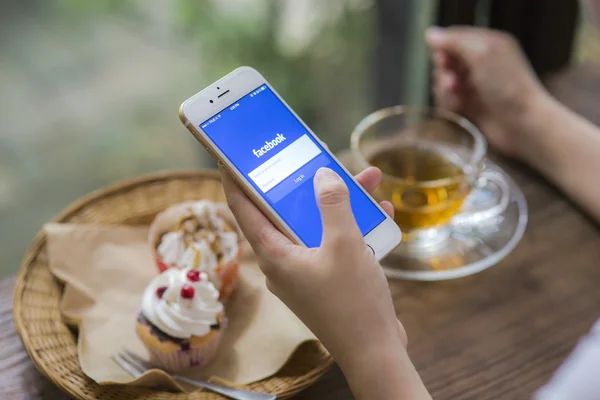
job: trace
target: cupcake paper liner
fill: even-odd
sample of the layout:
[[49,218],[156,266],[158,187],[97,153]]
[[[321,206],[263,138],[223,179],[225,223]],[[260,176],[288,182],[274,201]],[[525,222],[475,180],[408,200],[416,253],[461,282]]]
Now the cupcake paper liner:
[[222,329],[214,339],[205,345],[197,348],[191,347],[187,350],[180,350],[173,352],[163,352],[158,349],[147,346],[152,358],[155,363],[159,364],[169,371],[176,372],[184,370],[191,367],[202,367],[210,363],[215,358],[222,336]]
[[216,330],[211,330],[206,336],[193,336],[188,339],[182,339],[174,338],[161,331],[145,318],[141,310],[137,313],[136,331],[138,336],[150,353],[152,362],[169,371],[176,372],[192,367],[202,367],[207,365],[214,359],[217,354],[224,330],[228,327],[228,319],[225,314],[221,314],[217,317],[218,323]]

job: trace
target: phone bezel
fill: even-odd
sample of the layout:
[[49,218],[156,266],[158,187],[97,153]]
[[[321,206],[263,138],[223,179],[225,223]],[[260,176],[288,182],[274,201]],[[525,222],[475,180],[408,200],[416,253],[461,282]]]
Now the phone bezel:
[[[192,134],[196,137],[212,156],[216,158],[235,178],[245,192],[272,222],[288,237],[297,244],[305,245],[283,219],[251,184],[247,179],[229,160],[201,128],[201,124],[263,84],[267,85],[290,111],[302,124],[313,138],[321,143],[321,141],[258,71],[250,67],[240,67],[188,99],[181,104],[179,112],[180,119]],[[374,252],[376,258],[380,260],[392,251],[401,241],[401,230],[374,199],[358,184],[363,193],[375,204],[386,218],[364,237],[365,242]],[[327,147],[323,146],[326,151],[354,181],[353,175],[339,161]]]

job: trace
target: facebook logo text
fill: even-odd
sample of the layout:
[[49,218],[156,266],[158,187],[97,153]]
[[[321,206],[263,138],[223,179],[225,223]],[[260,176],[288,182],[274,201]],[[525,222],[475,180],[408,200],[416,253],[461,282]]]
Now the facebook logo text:
[[278,133],[276,137],[273,140],[269,141],[265,141],[265,146],[263,146],[257,150],[255,149],[252,150],[253,154],[258,158],[259,158],[264,155],[269,151],[279,144],[286,140],[286,138],[280,133]]

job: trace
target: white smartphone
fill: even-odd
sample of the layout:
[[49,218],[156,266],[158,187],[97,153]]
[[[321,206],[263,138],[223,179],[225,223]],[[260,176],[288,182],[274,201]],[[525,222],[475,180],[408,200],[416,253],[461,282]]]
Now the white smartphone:
[[359,184],[307,126],[274,90],[260,73],[249,67],[240,67],[184,102],[179,109],[180,119],[190,131],[204,146],[232,175],[241,187],[270,220],[287,236],[296,243],[311,247],[317,247],[321,244],[322,226],[313,185],[313,177],[319,168],[328,167],[340,175],[348,186],[353,214],[366,243],[379,261],[401,242],[401,231],[395,223]]

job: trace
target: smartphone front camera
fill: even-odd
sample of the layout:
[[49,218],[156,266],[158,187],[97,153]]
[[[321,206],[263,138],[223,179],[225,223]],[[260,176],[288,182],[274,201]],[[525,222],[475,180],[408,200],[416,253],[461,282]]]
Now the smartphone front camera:
[[213,103],[213,100],[210,100],[210,103]]

